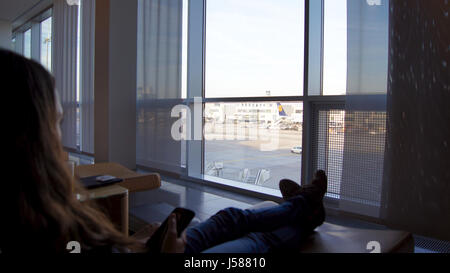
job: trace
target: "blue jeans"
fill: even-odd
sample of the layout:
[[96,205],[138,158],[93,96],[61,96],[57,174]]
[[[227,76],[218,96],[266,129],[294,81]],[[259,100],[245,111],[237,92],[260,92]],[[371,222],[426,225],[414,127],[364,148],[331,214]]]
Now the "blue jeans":
[[229,208],[222,210],[204,222],[186,230],[187,242],[185,253],[258,253],[263,253],[275,251],[285,251],[298,249],[302,240],[312,231],[308,219],[311,209],[305,198],[301,196],[297,196],[279,205],[272,207],[253,210],[243,210],[235,208]]

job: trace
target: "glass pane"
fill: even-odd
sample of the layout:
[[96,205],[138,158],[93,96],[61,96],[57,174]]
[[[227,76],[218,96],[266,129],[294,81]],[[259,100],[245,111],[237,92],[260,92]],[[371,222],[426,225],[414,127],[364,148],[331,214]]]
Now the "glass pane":
[[304,28],[304,0],[285,0],[281,1],[265,0],[215,0],[207,2],[206,21],[205,91],[207,97],[254,97],[277,96],[303,96]]
[[31,29],[30,29],[24,32],[24,56],[28,58],[31,58]]
[[204,132],[205,136],[205,175],[213,176],[274,189],[278,189],[278,181],[283,178],[288,178],[299,182],[301,170],[303,110],[303,103],[299,102],[293,103],[267,102],[242,102],[238,103],[206,103],[204,112],[205,122]]
[[381,188],[386,129],[386,112],[378,111],[350,111],[344,110],[345,105],[321,105],[315,107],[316,109],[313,114],[313,126],[312,157],[313,169],[324,169],[328,176],[328,196],[340,199],[350,200],[354,202],[379,205],[381,196]]
[[138,164],[180,174],[182,168],[186,167],[186,140],[178,141],[171,137],[171,129],[177,119],[172,117],[171,112],[187,95],[186,83],[187,79],[187,48],[188,40],[187,36],[188,28],[188,0],[172,1],[155,1],[139,0],[138,5],[137,28],[138,26],[137,43],[137,97],[136,106],[137,116],[136,147]]
[[41,35],[40,39],[41,43],[41,50],[40,54],[41,62],[45,68],[46,67],[50,72],[52,68],[52,17],[50,17],[42,22],[41,23]]
[[324,0],[324,9],[323,66],[323,95],[386,94],[387,85],[389,10],[389,0],[352,1],[342,0]]
[[324,17],[323,60],[323,95],[346,95],[347,79],[347,0],[324,0]]

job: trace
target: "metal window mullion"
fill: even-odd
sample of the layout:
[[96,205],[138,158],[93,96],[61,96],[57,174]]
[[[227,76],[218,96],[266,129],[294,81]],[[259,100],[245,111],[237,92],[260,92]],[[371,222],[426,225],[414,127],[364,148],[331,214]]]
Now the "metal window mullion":
[[[206,97],[205,83],[206,67],[206,27],[207,5],[207,0],[203,0],[203,15],[202,36],[203,40],[202,55],[202,95],[203,101]],[[205,170],[205,152],[206,150],[205,145],[206,143],[204,137],[202,137],[201,143],[201,174],[204,174]],[[203,136],[203,130],[205,127],[205,123],[204,115],[206,103],[204,102],[202,105],[202,136]]]
[[320,62],[320,95],[323,96],[323,78],[324,58],[324,1],[326,0],[320,0],[321,2],[321,36],[320,34],[321,39],[320,46],[321,46],[320,53],[321,51]]
[[[303,112],[302,137],[302,152],[301,171],[300,184],[304,185],[308,179],[308,161],[310,150],[310,132],[310,104],[307,99],[305,102],[303,99]],[[304,70],[303,95],[305,99],[309,97],[309,38],[310,16],[310,0],[305,0],[305,5],[304,38]]]
[[301,178],[301,183],[302,185],[306,184],[309,179],[310,175],[310,170],[312,162],[311,157],[312,159],[311,139],[312,141],[312,112],[311,110],[312,106],[311,102],[307,100],[303,104],[303,115],[302,138],[302,155]]
[[36,61],[40,63],[40,38],[41,30],[40,23],[36,23],[33,23],[31,27],[31,58]]

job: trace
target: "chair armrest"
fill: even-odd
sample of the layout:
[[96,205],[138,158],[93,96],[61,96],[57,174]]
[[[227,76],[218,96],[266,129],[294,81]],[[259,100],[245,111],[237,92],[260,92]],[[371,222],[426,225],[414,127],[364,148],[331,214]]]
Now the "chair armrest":
[[148,174],[140,176],[125,178],[124,181],[117,184],[129,190],[129,192],[136,192],[145,191],[158,188],[161,186],[161,179],[159,174],[155,173],[150,173],[152,174]]

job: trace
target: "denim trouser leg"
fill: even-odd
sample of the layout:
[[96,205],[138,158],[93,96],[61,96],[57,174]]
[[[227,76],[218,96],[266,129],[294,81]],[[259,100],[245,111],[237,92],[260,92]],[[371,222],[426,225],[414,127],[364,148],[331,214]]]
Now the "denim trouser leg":
[[[194,227],[187,230],[187,240],[186,253],[198,253],[220,245],[226,243],[223,247],[223,252],[265,252],[271,249],[280,247],[286,244],[286,240],[290,237],[299,239],[304,221],[310,210],[306,200],[301,196],[297,196],[279,205],[272,207],[253,210],[243,210],[235,208],[229,208],[222,210],[204,222]],[[215,248],[214,251],[222,252],[222,250]],[[231,251],[232,246],[237,248]]]
[[303,230],[299,225],[288,225],[269,232],[252,232],[240,238],[217,245],[202,252],[205,253],[265,253],[275,251],[280,251],[282,252],[299,250],[298,249],[306,235],[309,234],[308,230]]

